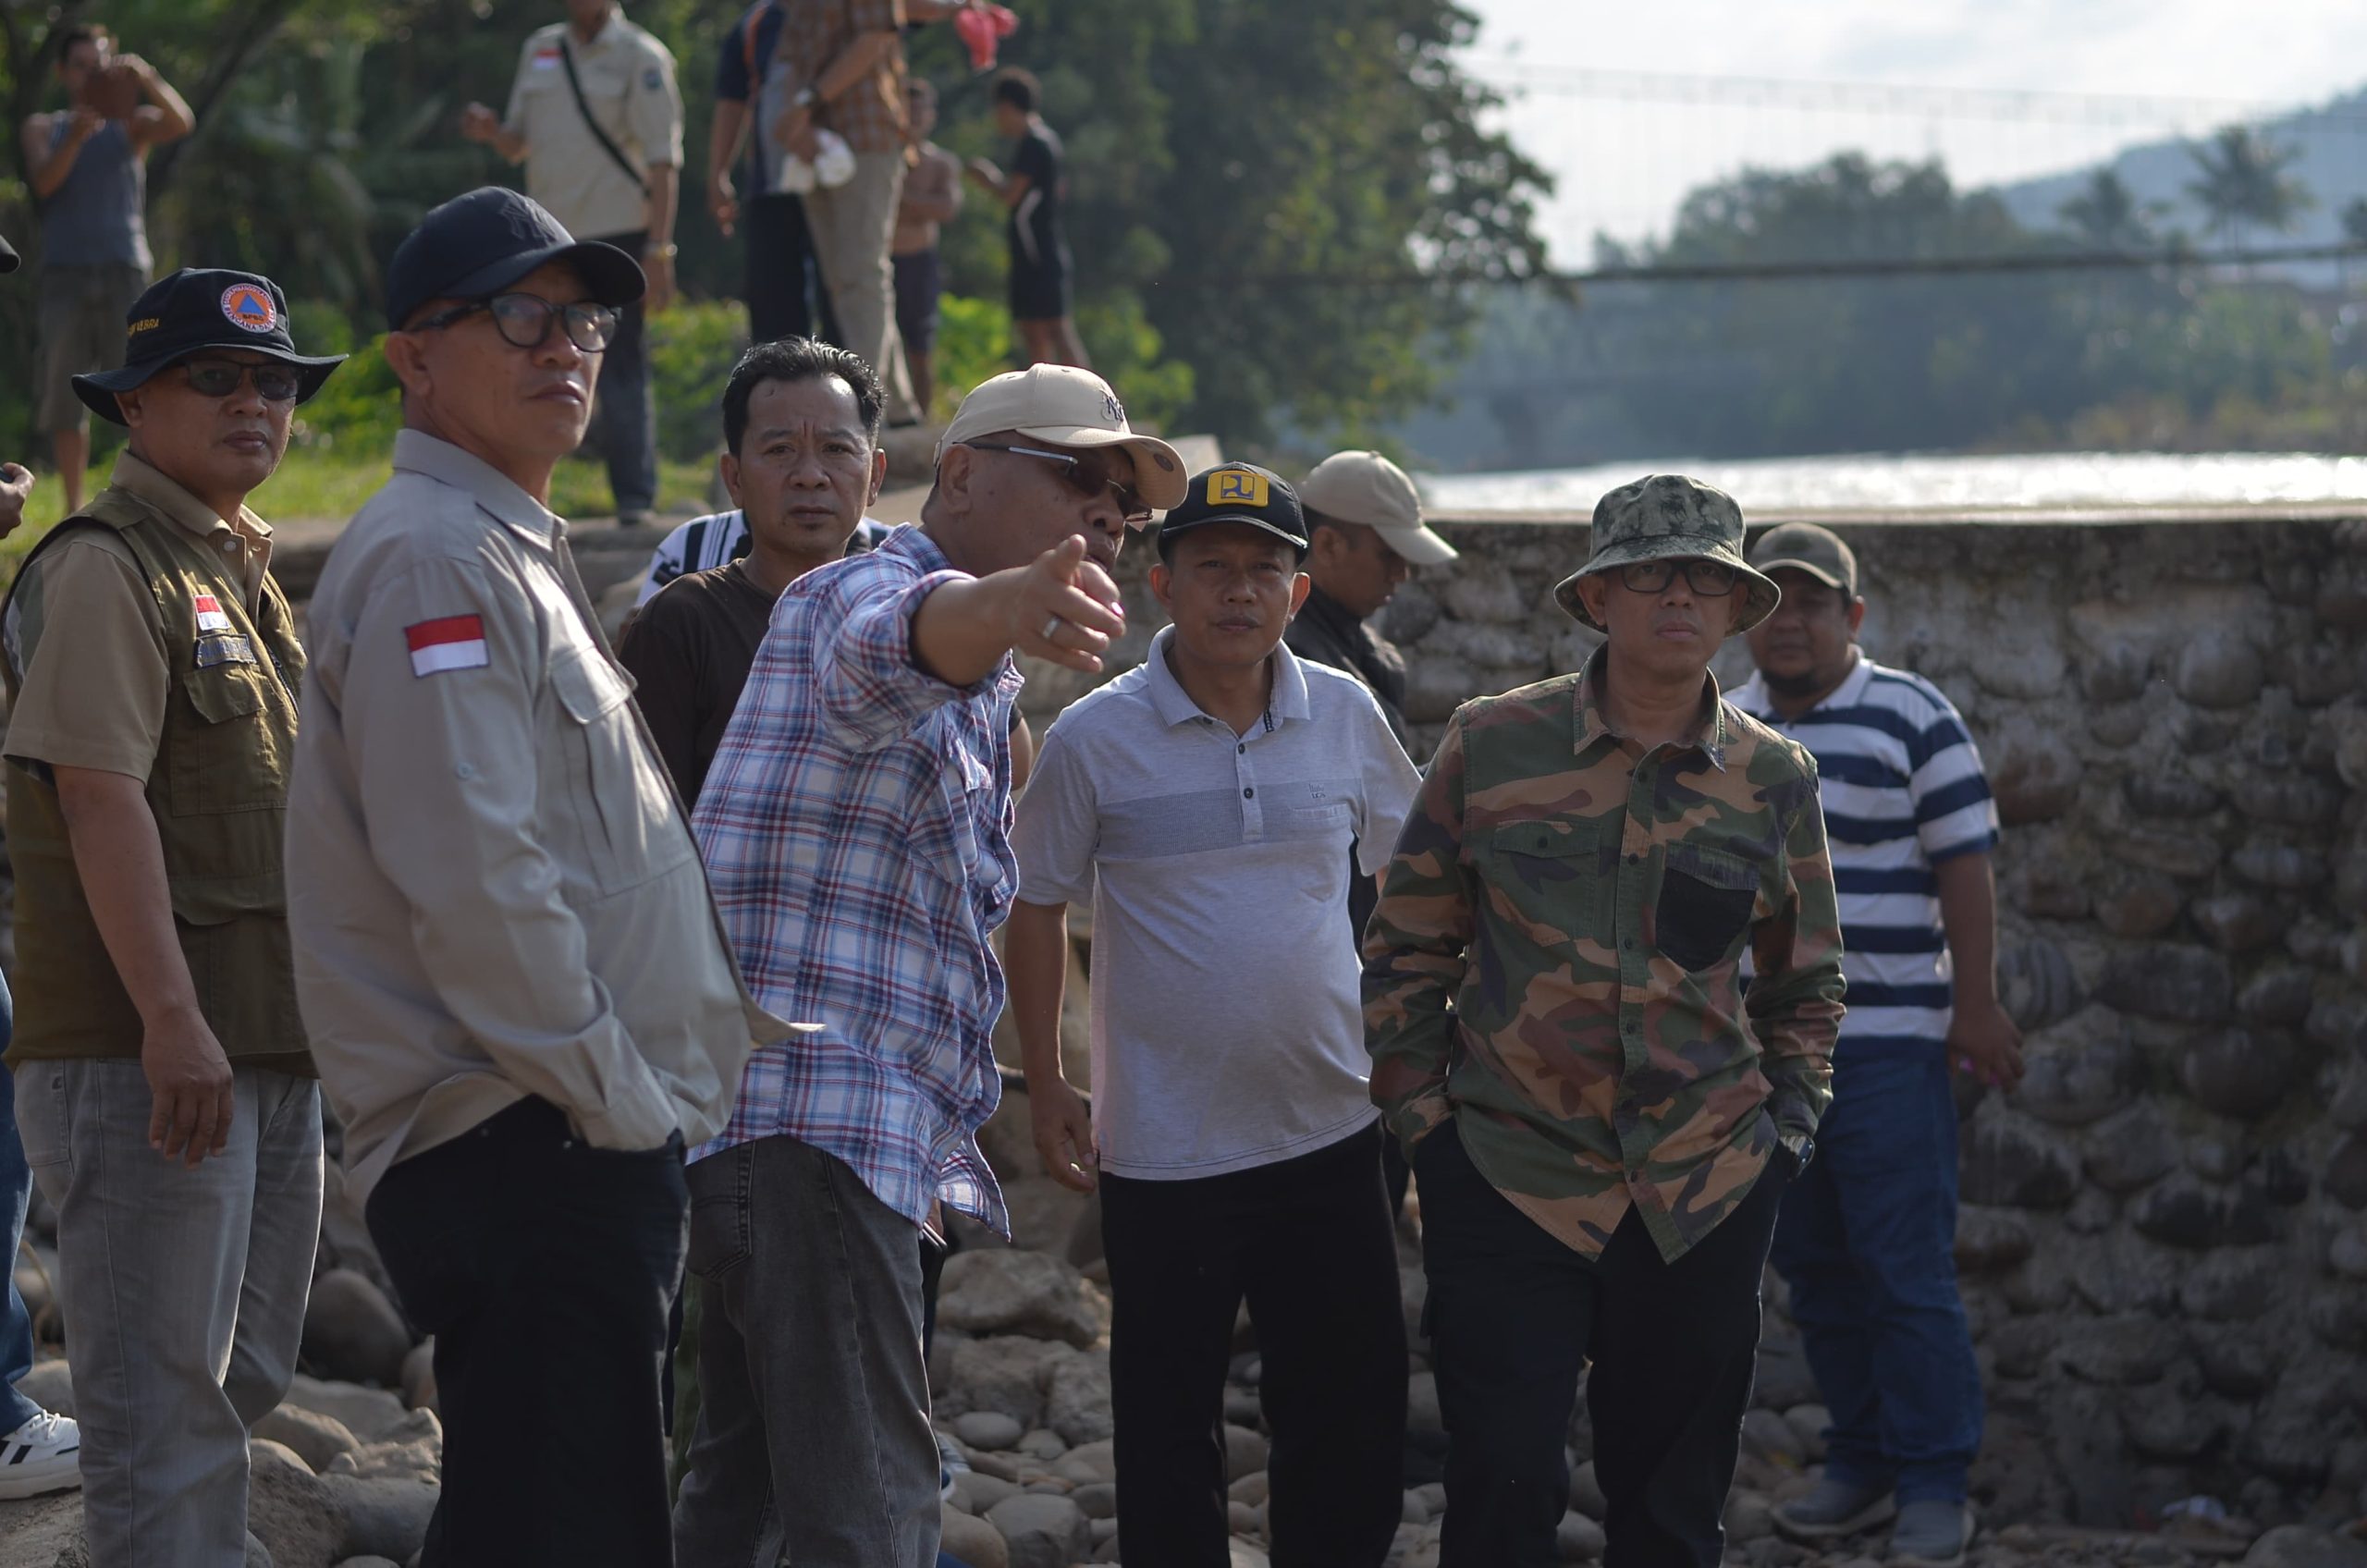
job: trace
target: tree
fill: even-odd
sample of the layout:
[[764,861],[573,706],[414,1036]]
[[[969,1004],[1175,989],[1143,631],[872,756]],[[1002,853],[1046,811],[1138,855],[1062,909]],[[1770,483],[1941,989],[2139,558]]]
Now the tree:
[[2248,126],[2228,126],[2218,131],[2208,143],[2189,152],[2201,178],[2189,182],[2186,189],[2209,213],[2213,227],[2227,243],[2238,242],[2248,227],[2256,224],[2280,233],[2290,228],[2300,214],[2314,204],[2314,197],[2303,181],[2284,172],[2300,155],[2297,148],[2279,147]]
[[2080,193],[2063,202],[2056,212],[2085,242],[2098,250],[2143,251],[2153,248],[2157,240],[2150,220],[2155,214],[2139,204],[2132,191],[2116,170],[2108,167],[2097,169]]

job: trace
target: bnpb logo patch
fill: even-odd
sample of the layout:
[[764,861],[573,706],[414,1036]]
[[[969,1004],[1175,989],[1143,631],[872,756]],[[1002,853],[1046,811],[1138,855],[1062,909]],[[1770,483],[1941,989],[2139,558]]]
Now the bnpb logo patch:
[[251,333],[261,334],[271,332],[278,324],[277,311],[268,292],[253,283],[237,283],[226,289],[221,299],[221,309],[227,319],[236,325]]
[[1207,500],[1210,506],[1231,504],[1263,508],[1269,502],[1269,485],[1264,475],[1240,470],[1217,470],[1208,476]]

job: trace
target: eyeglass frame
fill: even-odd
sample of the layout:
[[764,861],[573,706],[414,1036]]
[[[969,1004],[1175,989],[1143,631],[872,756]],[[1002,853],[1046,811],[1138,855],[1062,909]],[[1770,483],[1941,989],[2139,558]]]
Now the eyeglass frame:
[[[302,376],[298,368],[272,359],[258,362],[209,358],[194,355],[177,361],[183,374],[184,384],[200,396],[217,401],[236,396],[241,387],[252,382],[257,396],[266,402],[294,404],[302,395]],[[238,374],[229,386],[217,393],[198,386],[193,373],[202,367],[230,369]],[[288,388],[284,398],[265,390],[259,377],[267,372],[287,376]]]
[[1135,487],[1106,476],[1099,489],[1085,491],[1076,482],[1086,458],[1076,454],[1024,446],[998,446],[976,441],[965,441],[959,444],[973,449],[1024,455],[1065,466],[1063,478],[1078,494],[1097,499],[1102,489],[1115,492],[1120,499],[1122,519],[1128,527],[1140,528],[1150,522],[1155,511]]
[[[547,343],[554,322],[566,320],[578,312],[594,320],[593,312],[605,312],[607,324],[607,337],[596,347],[586,347],[570,329],[561,328],[570,345],[583,354],[598,354],[609,348],[621,323],[616,308],[595,301],[577,301],[562,305],[530,292],[512,289],[467,301],[428,318],[404,330],[425,331],[445,329],[482,311],[490,316],[503,342],[532,352]],[[497,302],[512,299],[531,300],[543,308],[541,331],[532,342],[520,343],[504,328]]]
[[[1721,598],[1730,595],[1742,584],[1745,570],[1730,562],[1711,557],[1662,557],[1639,561],[1628,562],[1607,570],[1616,574],[1622,586],[1634,594],[1655,594],[1663,592],[1682,574],[1689,591],[1699,597]],[[1723,570],[1730,575],[1723,587],[1705,587],[1693,576],[1696,565]],[[1630,581],[1629,574],[1639,570],[1649,571],[1656,569],[1662,573],[1660,581],[1646,587]]]

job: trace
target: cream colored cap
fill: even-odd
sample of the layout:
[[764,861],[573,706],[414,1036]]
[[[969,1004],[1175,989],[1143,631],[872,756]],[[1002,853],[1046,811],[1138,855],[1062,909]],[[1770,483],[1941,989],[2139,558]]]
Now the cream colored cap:
[[1135,491],[1155,508],[1166,509],[1180,504],[1186,495],[1187,476],[1182,459],[1164,440],[1131,431],[1122,404],[1104,380],[1087,370],[1041,363],[1024,371],[999,374],[979,385],[965,398],[938,443],[935,457],[940,463],[950,447],[1005,430],[1054,446],[1078,448],[1124,445],[1135,459]]
[[1304,508],[1329,519],[1372,527],[1397,552],[1414,565],[1438,565],[1456,558],[1457,551],[1423,524],[1420,499],[1413,481],[1399,467],[1377,451],[1358,450],[1335,453],[1316,466],[1297,487]]

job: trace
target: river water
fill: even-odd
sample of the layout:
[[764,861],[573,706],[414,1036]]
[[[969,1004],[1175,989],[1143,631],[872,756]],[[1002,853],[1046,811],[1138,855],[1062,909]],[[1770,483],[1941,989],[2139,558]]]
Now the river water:
[[2367,459],[2281,453],[2059,453],[1938,457],[1860,455],[1762,459],[1629,462],[1570,469],[1420,477],[1427,508],[1439,513],[1553,510],[1588,514],[1602,493],[1653,471],[1684,472],[1729,491],[1748,514],[1759,509],[2128,506],[2367,500]]

